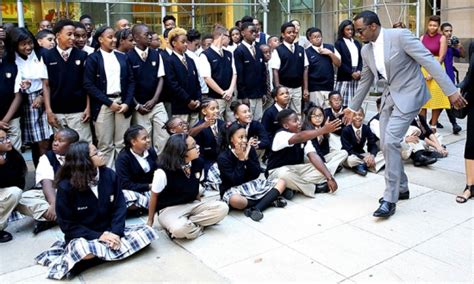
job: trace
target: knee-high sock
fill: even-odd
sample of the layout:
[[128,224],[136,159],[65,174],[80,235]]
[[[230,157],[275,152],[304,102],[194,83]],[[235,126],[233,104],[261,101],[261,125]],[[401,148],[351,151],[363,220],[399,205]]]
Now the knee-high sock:
[[255,206],[255,208],[256,208],[263,212],[263,211],[271,205],[273,201],[275,201],[280,194],[280,193],[277,189],[273,188],[262,198],[261,198]]

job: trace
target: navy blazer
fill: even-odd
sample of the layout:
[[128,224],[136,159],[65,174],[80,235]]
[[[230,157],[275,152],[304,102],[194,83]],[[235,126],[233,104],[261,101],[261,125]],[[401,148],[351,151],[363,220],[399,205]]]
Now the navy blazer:
[[198,110],[192,110],[188,108],[188,104],[193,100],[199,100],[200,102],[202,96],[197,69],[194,60],[185,54],[184,55],[186,59],[187,69],[175,53],[173,53],[167,58],[166,58],[164,63],[166,76],[165,82],[170,96],[171,94],[172,110],[172,114],[189,114],[194,112],[198,112]]
[[363,124],[361,134],[361,139],[359,143],[357,143],[357,139],[354,131],[352,126],[349,125],[343,129],[341,137],[342,149],[346,150],[349,155],[355,155],[362,159],[365,152],[364,147],[367,142],[367,148],[368,152],[375,156],[379,150],[376,143],[377,139],[368,126]]
[[[222,138],[225,131],[225,121],[218,119],[217,122],[218,131],[218,135],[217,140],[212,131],[211,127],[207,127],[197,134],[194,138],[196,142],[200,147],[200,156],[204,158],[205,162],[205,168],[209,167],[209,162],[213,163],[216,162],[218,155],[220,151]],[[204,119],[200,119],[193,128],[202,124],[205,122]]]
[[140,192],[146,192],[150,190],[149,185],[152,183],[154,171],[158,168],[157,163],[157,154],[153,148],[148,149],[149,154],[146,159],[148,162],[150,167],[150,171],[146,173],[144,171],[140,164],[129,148],[125,148],[120,151],[117,157],[115,164],[116,172],[119,178],[120,188],[133,191]]
[[73,239],[82,237],[88,240],[98,239],[102,235],[104,231],[109,231],[119,236],[124,236],[125,221],[127,209],[122,191],[119,185],[117,177],[114,171],[105,167],[99,168],[98,199],[90,189],[80,191],[72,186],[69,180],[61,180],[57,186],[56,207],[57,221],[65,237],[67,243]]
[[[84,80],[84,87],[89,95],[91,100],[91,112],[93,120],[96,120],[102,105],[110,106],[113,102],[107,95],[107,80],[105,72],[104,63],[100,50],[98,50],[87,57],[85,65]],[[126,55],[116,52],[114,52],[119,62],[121,68],[120,73],[121,94],[122,102],[129,106],[129,110],[125,113],[125,117],[129,117],[131,115],[134,108],[133,95],[134,97],[135,84],[132,71],[127,61]]]
[[[335,47],[341,55],[341,65],[338,69],[337,74],[337,81],[353,81],[352,74],[352,64],[350,52],[346,44],[342,38],[335,41]],[[356,40],[353,41],[358,49],[359,58],[357,67],[356,71],[362,71],[362,60],[361,51],[362,45]]]
[[[260,142],[258,146],[260,146],[258,148],[263,150],[265,149],[269,149],[271,144],[270,139],[267,132],[262,124],[258,121],[252,120],[249,126],[247,135],[248,139],[257,136]],[[238,123],[236,120],[234,123]]]
[[277,119],[276,118],[279,112],[275,105],[272,105],[271,107],[264,111],[261,122],[266,131],[269,138],[271,144],[276,133],[281,127]]
[[255,99],[262,98],[265,93],[266,95],[266,77],[267,71],[262,52],[257,46],[256,49],[256,57],[254,58],[248,48],[243,43],[238,46],[234,52],[234,58],[237,75],[237,83],[238,99]]

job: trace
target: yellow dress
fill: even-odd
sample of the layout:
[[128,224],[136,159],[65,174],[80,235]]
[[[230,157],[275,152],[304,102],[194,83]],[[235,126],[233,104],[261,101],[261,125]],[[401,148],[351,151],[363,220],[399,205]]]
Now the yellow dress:
[[[450,109],[451,105],[447,96],[445,96],[442,90],[438,84],[434,79],[430,79],[432,80],[425,80],[426,83],[428,88],[431,95],[431,99],[423,106],[423,108],[430,109]],[[426,77],[428,73],[425,69],[426,68],[422,67],[422,72],[425,77]],[[442,68],[444,69],[444,64],[442,64]]]

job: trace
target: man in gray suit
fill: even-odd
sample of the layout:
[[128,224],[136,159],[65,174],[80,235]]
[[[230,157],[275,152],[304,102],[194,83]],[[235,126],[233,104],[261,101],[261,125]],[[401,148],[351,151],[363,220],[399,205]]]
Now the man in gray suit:
[[354,112],[359,109],[375,78],[384,82],[385,88],[382,97],[380,116],[380,140],[385,160],[385,178],[386,188],[378,209],[374,212],[373,217],[388,217],[394,214],[398,199],[409,199],[408,179],[404,171],[401,155],[401,142],[410,124],[418,113],[421,107],[429,100],[430,96],[424,78],[420,69],[420,65],[426,68],[427,70],[440,86],[451,102],[456,108],[463,107],[466,103],[440,65],[433,56],[408,29],[383,29],[377,15],[371,11],[363,11],[354,18],[355,31],[366,44],[362,49],[363,67],[358,87],[349,107],[345,111],[345,124],[350,123]]

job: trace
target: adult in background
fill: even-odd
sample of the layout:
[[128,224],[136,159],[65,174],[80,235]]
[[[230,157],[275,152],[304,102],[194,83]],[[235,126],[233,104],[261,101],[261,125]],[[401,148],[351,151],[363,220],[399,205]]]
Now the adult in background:
[[85,26],[87,34],[87,45],[90,46],[92,45],[93,35],[94,30],[95,28],[94,23],[92,17],[86,14],[85,14],[80,17],[79,21]]
[[459,203],[465,203],[466,201],[474,196],[474,107],[471,105],[474,104],[474,44],[472,41],[469,47],[469,56],[470,60],[468,72],[463,82],[461,87],[463,90],[468,92],[468,96],[466,98],[470,105],[468,105],[469,109],[467,123],[467,130],[465,150],[464,156],[465,160],[466,186],[464,190],[462,195],[457,197],[456,200]]
[[361,79],[357,92],[348,108],[344,111],[345,123],[348,124],[352,119],[356,110],[360,109],[361,105],[369,91],[375,77],[385,83],[385,88],[382,97],[382,105],[380,113],[380,145],[383,150],[386,163],[386,170],[385,174],[386,186],[385,192],[379,208],[373,213],[374,217],[389,217],[395,213],[396,205],[400,194],[409,195],[408,180],[403,168],[403,164],[401,156],[401,143],[411,123],[421,108],[428,100],[430,96],[419,66],[425,67],[442,88],[445,94],[449,94],[449,101],[457,107],[463,107],[466,103],[440,65],[418,39],[408,29],[382,29],[378,16],[372,11],[363,11],[354,18],[355,31],[360,35],[361,40],[367,43],[362,50],[362,56],[364,62]]
[[115,30],[117,31],[126,29],[130,29],[132,27],[127,19],[119,19],[115,24]]

